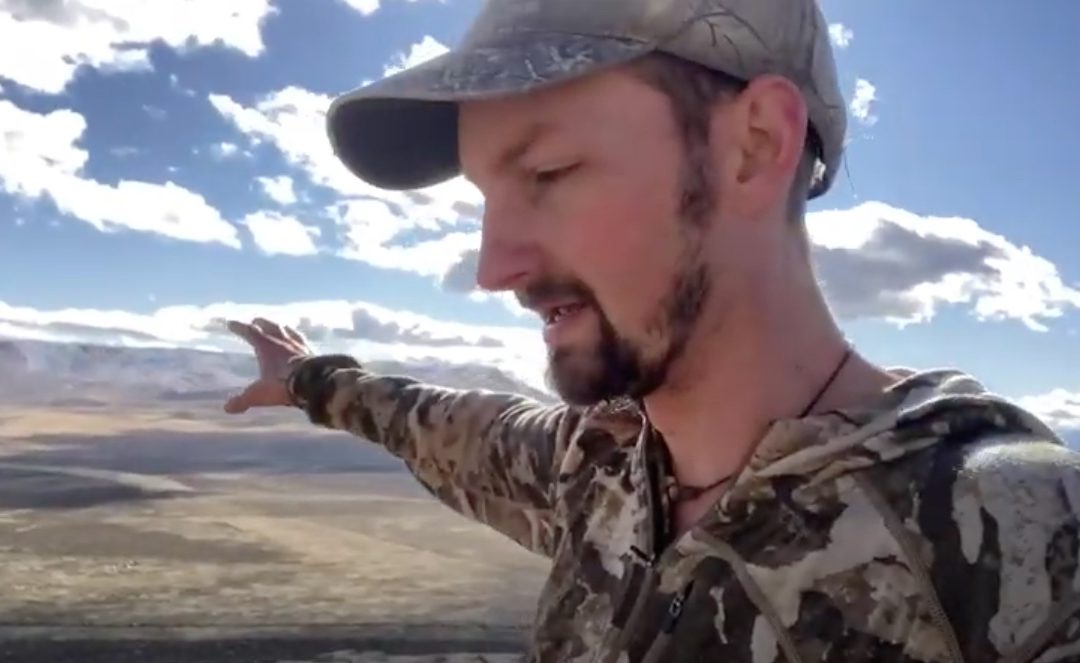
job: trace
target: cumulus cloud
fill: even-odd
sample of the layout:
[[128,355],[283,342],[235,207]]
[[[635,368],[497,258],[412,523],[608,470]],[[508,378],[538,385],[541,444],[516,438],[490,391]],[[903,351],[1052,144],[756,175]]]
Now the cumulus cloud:
[[180,84],[179,77],[174,73],[169,75],[169,79],[170,87],[185,96],[192,97],[196,95],[195,91]]
[[[389,201],[429,217],[458,218],[461,203],[479,205],[483,201],[476,188],[460,177],[435,186],[410,192],[395,192],[378,189],[358,179],[344,167],[333,153],[326,135],[326,111],[333,97],[294,86],[289,86],[258,98],[253,105],[246,105],[224,94],[210,94],[209,99],[212,106],[252,142],[269,142],[291,163],[306,173],[314,183],[328,188],[348,197],[371,197]],[[385,70],[391,72],[403,62],[415,64],[438,50],[430,36],[399,55]]]
[[[381,4],[380,0],[340,0],[350,7],[365,16],[369,16],[375,13],[380,8]],[[405,0],[408,2],[415,2],[418,0]]]
[[240,246],[236,228],[225,220],[201,195],[171,182],[163,184],[124,179],[115,184],[105,184],[82,175],[89,153],[78,146],[87,127],[83,116],[71,110],[63,109],[41,114],[25,110],[8,101],[0,101],[0,124],[4,129],[0,136],[0,190],[25,199],[49,198],[60,211],[90,224],[101,231],[131,230],[153,233],[180,240],[221,243],[236,248]]
[[1043,394],[1029,396],[1018,399],[1018,404],[1036,414],[1052,427],[1061,431],[1075,431],[1080,432],[1080,392],[1072,392],[1059,388]]
[[212,106],[252,142],[269,142],[291,163],[306,172],[314,182],[345,194],[377,194],[378,190],[363,185],[342,166],[334,155],[325,132],[325,112],[333,98],[294,86],[290,86],[261,97],[253,106],[246,106],[224,94],[210,94],[209,99]]
[[269,0],[156,0],[152,3],[136,0],[0,0],[0,75],[37,91],[52,94],[61,93],[83,66],[107,70],[134,70],[151,68],[147,50],[150,44],[160,42],[177,49],[218,45],[255,57],[264,51],[259,27],[264,19],[276,11]]
[[857,120],[866,125],[871,126],[877,122],[878,118],[873,112],[877,99],[877,94],[876,87],[868,81],[860,78],[856,82],[853,97],[850,103],[850,112]]
[[234,143],[225,141],[213,144],[210,148],[212,154],[215,158],[223,160],[237,155],[240,153],[240,149],[238,145]]
[[1065,283],[1054,264],[965,218],[923,216],[878,202],[870,202],[845,210],[827,210],[808,214],[808,227],[814,246],[815,264],[833,310],[842,318],[881,318],[903,325],[929,321],[944,305],[966,306],[980,320],[1016,319],[1035,331],[1046,331],[1046,320],[1059,317],[1071,309],[1080,309],[1080,290]]
[[436,238],[407,242],[409,231],[438,230],[438,226],[425,225],[423,218],[408,219],[408,210],[385,200],[362,198],[332,205],[327,212],[339,226],[345,243],[339,255],[381,268],[408,271],[442,280],[449,269],[457,263],[462,253],[476,248],[479,244],[479,231],[448,232]]
[[321,234],[318,228],[306,225],[295,218],[274,212],[260,211],[245,216],[240,223],[247,228],[256,244],[263,253],[296,256],[316,254],[318,250],[313,241]]
[[142,108],[152,119],[160,121],[167,119],[167,111],[160,107],[147,104],[143,104]]
[[275,202],[281,205],[289,205],[297,202],[297,198],[294,187],[294,182],[292,178],[288,176],[283,175],[275,177],[258,177],[257,180],[265,195]]
[[448,47],[429,35],[425,35],[421,41],[413,44],[409,47],[408,51],[396,54],[390,63],[384,67],[384,76],[389,76],[409,68],[416,66],[448,52]]
[[441,330],[429,328],[418,322],[405,323],[379,314],[368,308],[354,308],[351,314],[350,326],[343,328],[334,328],[303,317],[297,325],[298,330],[313,341],[322,341],[328,338],[369,340],[377,343],[419,345],[432,347],[473,346],[481,348],[498,348],[505,347],[505,343],[496,338],[479,332],[471,338]]
[[[226,95],[214,94],[208,98],[214,108],[250,140],[271,144],[315,184],[336,191],[342,202],[326,208],[327,217],[340,227],[346,243],[338,250],[341,256],[384,268],[411,271],[441,280],[463,253],[478,246],[478,214],[483,201],[478,189],[459,177],[428,188],[405,192],[381,190],[359,180],[344,167],[333,153],[325,132],[325,113],[333,98],[291,85],[266,95],[247,105]],[[404,66],[412,66],[445,51],[446,47],[429,36],[394,57],[384,70],[388,75]]]
[[341,0],[347,5],[364,15],[367,16],[372,14],[380,8],[380,0]]
[[442,278],[442,287],[446,290],[453,292],[470,292],[476,288],[476,279],[478,267],[479,249],[468,249],[460,255],[457,262],[453,264],[447,269]]
[[834,23],[829,25],[828,30],[832,43],[839,49],[846,49],[850,44],[854,37],[853,31],[842,23]]
[[202,306],[167,306],[145,314],[119,310],[81,309],[44,310],[0,304],[0,336],[60,341],[103,342],[134,346],[181,347],[233,351],[249,351],[246,345],[223,329],[225,319],[249,320],[259,315],[300,329],[320,352],[350,352],[364,360],[389,359],[400,361],[431,358],[450,363],[480,363],[500,368],[541,390],[547,389],[544,382],[545,352],[538,331],[522,327],[481,326],[440,320],[406,311],[393,310],[365,302],[326,300],[263,305],[226,302]]
[[142,151],[139,148],[131,146],[117,146],[111,148],[108,150],[110,154],[118,158],[124,158],[136,155]]

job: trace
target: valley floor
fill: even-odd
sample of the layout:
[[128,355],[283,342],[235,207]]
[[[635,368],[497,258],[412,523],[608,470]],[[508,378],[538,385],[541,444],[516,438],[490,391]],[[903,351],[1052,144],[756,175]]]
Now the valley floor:
[[366,441],[338,433],[319,432],[301,422],[224,423],[210,406],[189,405],[185,413],[113,410],[0,409],[0,587],[0,661],[217,662],[491,661],[519,660],[524,635],[545,570],[544,561],[436,503],[392,458]]

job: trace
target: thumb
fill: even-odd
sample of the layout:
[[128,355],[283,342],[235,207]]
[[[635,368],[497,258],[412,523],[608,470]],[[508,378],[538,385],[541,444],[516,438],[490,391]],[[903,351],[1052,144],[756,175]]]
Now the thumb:
[[249,393],[252,387],[249,387],[240,393],[235,394],[228,398],[224,405],[224,411],[229,414],[237,414],[245,412],[250,408],[250,397]]
[[242,413],[253,407],[278,404],[269,397],[269,386],[264,379],[260,379],[252,383],[241,392],[233,395],[227,400],[224,406],[225,413],[236,414]]

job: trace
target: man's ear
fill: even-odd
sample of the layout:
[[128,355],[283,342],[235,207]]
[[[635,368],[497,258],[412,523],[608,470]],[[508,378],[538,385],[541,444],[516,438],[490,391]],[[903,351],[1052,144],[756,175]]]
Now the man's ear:
[[753,79],[725,110],[722,122],[730,138],[730,159],[726,160],[725,184],[743,203],[744,213],[760,212],[780,200],[782,205],[793,181],[802,156],[807,129],[808,114],[805,102],[797,86],[787,78],[774,75],[765,75]]

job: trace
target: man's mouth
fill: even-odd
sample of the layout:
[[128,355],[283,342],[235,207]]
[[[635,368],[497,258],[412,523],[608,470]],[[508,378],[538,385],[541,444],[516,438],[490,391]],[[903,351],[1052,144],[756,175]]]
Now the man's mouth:
[[560,305],[545,309],[542,315],[545,324],[549,325],[554,325],[585,308],[585,304],[579,302]]
[[584,302],[577,301],[564,304],[553,307],[545,308],[541,314],[543,318],[544,324],[553,325],[558,323],[566,319],[570,316],[581,311],[585,308]]

